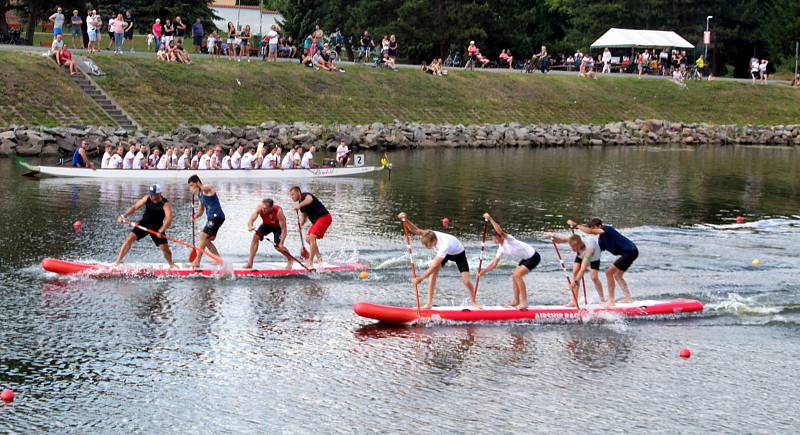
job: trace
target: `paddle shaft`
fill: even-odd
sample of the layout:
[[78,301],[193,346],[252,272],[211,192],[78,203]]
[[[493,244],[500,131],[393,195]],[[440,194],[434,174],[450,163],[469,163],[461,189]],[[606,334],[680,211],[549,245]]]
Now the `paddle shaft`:
[[555,240],[551,240],[561,267],[565,275],[572,298],[576,306],[576,309],[580,310],[580,305],[579,307],[577,293],[572,291],[572,282],[566,268],[562,257],[559,249]]
[[[584,299],[584,303],[588,305],[587,294],[585,279],[585,276],[581,276]],[[572,234],[575,235],[575,231],[574,228],[570,227]]]
[[[311,272],[313,269],[308,268],[308,267],[295,257],[286,249],[285,254],[293,261],[298,263],[304,268],[308,271]],[[278,248],[278,244],[273,241],[270,241],[277,250]],[[279,252],[283,252],[281,251],[279,250]]]
[[[192,217],[191,215],[192,223],[192,245],[196,247],[196,221],[195,217],[196,207],[196,195],[192,192]],[[193,262],[197,256],[197,252],[195,249],[191,249],[189,256],[189,262]]]
[[420,296],[419,287],[416,281],[417,276],[415,264],[413,258],[412,246],[409,233],[407,219],[403,218],[402,223],[405,236],[406,245],[410,263],[412,278],[414,281],[414,285],[416,300],[417,314],[419,318],[421,316],[420,303]]
[[479,262],[476,279],[475,290],[474,292],[477,299],[477,292],[479,287],[480,279],[480,274],[482,270],[482,266],[484,258],[488,228],[488,219],[484,219],[483,231],[482,238]]
[[300,221],[300,215],[298,210],[296,210],[297,220],[297,225],[300,238],[301,242],[301,257],[306,258],[310,255],[306,249],[304,241],[302,227]]
[[133,227],[147,232],[151,234],[182,245],[194,250],[200,251],[207,256],[217,263],[222,265],[223,260],[218,256],[204,250],[201,250],[197,247],[186,242],[176,239],[165,234],[161,234],[155,231],[140,225],[128,220],[123,217],[122,219],[123,223],[129,225]]

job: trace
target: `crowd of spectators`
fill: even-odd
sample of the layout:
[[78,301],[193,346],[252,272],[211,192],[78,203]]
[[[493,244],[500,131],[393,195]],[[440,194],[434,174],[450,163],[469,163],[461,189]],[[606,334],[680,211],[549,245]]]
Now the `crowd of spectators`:
[[[106,145],[101,160],[100,169],[149,170],[189,169],[194,170],[216,170],[225,169],[229,170],[294,169],[312,169],[318,167],[315,161],[316,148],[312,146],[306,149],[302,146],[289,147],[285,153],[280,146],[249,147],[239,146],[225,151],[220,145],[204,147],[169,147],[163,148],[158,146],[148,147],[144,145],[122,143],[118,146]],[[335,164],[341,167],[347,166],[351,153],[347,145],[343,142],[337,147]],[[80,146],[86,148],[85,142]]]

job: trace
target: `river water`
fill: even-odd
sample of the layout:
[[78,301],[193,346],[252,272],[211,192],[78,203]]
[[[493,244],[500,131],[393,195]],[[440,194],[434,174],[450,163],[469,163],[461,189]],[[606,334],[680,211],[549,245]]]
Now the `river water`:
[[[0,388],[13,388],[18,396],[13,404],[0,405],[0,432],[276,433],[385,432],[509,433],[604,432],[670,433],[747,432],[796,433],[800,427],[800,278],[800,149],[765,147],[686,148],[681,147],[416,151],[389,154],[396,168],[390,176],[310,181],[301,186],[315,193],[334,213],[334,224],[321,246],[328,260],[357,260],[371,266],[369,279],[360,280],[353,274],[277,279],[116,279],[62,278],[42,272],[37,265],[45,257],[111,261],[128,230],[112,219],[145,192],[146,186],[117,181],[28,180],[8,160],[0,161],[0,317]],[[443,216],[451,220],[451,231],[465,242],[473,271],[477,264],[482,212],[489,209],[510,232],[542,252],[543,264],[526,278],[532,304],[558,304],[566,300],[562,274],[543,231],[565,231],[564,220],[599,216],[635,241],[642,254],[627,276],[635,298],[692,297],[705,303],[705,313],[678,318],[574,324],[440,324],[403,328],[378,326],[353,314],[351,304],[360,300],[397,305],[413,304],[401,228],[394,215],[402,209],[421,226],[440,228]],[[243,261],[250,240],[244,224],[259,198],[270,196],[289,207],[288,182],[217,183],[227,220],[219,236],[220,253],[228,260]],[[479,301],[494,304],[509,302],[511,263],[482,279]],[[165,194],[176,206],[173,236],[190,240],[189,195],[181,183],[165,186]],[[436,303],[458,304],[465,300],[454,266],[445,268],[440,279]],[[129,262],[161,262],[159,253],[146,238],[132,249]],[[433,256],[415,240],[416,258],[422,267]],[[694,351],[691,360],[676,357],[683,346]],[[299,241],[294,232],[288,244],[297,253]],[[173,247],[177,259],[187,257],[186,249]],[[84,222],[80,231],[71,227],[75,219]],[[735,225],[736,215],[744,216],[746,224]],[[277,256],[262,246],[261,255]]]

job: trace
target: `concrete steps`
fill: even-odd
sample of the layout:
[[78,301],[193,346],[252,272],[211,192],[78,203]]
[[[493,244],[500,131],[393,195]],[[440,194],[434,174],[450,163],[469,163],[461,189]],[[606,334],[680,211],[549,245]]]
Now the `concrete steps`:
[[138,124],[100,88],[80,67],[79,69],[80,75],[71,77],[71,80],[92,100],[121,128],[131,132],[138,129]]

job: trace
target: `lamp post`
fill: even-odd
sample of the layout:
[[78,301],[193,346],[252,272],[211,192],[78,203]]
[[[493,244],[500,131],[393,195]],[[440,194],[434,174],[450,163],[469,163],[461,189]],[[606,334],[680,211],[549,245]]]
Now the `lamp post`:
[[710,34],[710,21],[714,17],[709,15],[706,19],[706,30],[704,36],[704,52],[703,59],[706,60],[707,58],[707,49],[711,39]]

